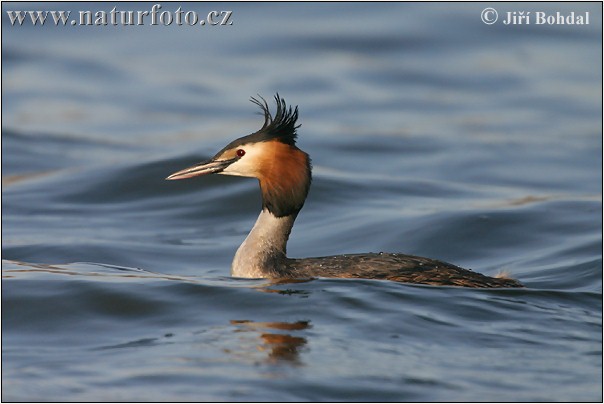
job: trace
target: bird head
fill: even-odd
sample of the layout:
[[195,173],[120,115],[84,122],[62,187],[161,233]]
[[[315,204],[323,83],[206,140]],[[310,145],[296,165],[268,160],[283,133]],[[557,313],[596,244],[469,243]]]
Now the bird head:
[[262,194],[263,207],[277,217],[287,216],[298,213],[305,201],[311,182],[311,164],[309,156],[296,146],[297,130],[298,108],[287,107],[285,101],[276,94],[275,99],[277,108],[273,117],[264,98],[251,98],[252,102],[260,107],[264,117],[264,124],[257,132],[237,139],[231,142],[210,159],[174,173],[165,179],[171,180],[181,179],[212,174],[217,174],[258,178]]

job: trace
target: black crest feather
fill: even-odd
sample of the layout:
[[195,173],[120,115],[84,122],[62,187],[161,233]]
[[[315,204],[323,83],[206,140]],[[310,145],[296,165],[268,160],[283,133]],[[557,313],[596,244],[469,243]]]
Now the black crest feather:
[[286,144],[294,146],[297,138],[297,129],[301,126],[297,124],[298,114],[298,107],[292,108],[287,106],[284,99],[277,93],[274,98],[276,102],[277,108],[274,117],[270,112],[268,104],[264,98],[258,95],[259,99],[251,96],[251,101],[260,107],[265,120],[261,129],[253,135],[260,137],[255,141],[271,140],[276,139]]

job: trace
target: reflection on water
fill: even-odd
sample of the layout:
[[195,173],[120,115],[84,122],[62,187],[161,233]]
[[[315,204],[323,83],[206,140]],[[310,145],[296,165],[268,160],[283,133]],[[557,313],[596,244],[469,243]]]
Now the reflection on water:
[[[229,322],[237,327],[235,332],[242,333],[253,333],[259,337],[259,343],[255,347],[256,350],[268,354],[264,360],[266,363],[286,363],[294,365],[304,365],[300,358],[300,350],[306,346],[307,342],[307,338],[285,333],[266,332],[272,330],[282,330],[297,331],[309,329],[311,326],[309,321],[285,322],[256,322],[248,320],[232,320]],[[250,345],[246,348],[252,349]]]
[[36,172],[24,174],[8,175],[2,175],[2,187],[17,184],[31,179],[35,179],[49,175],[53,173],[53,171],[49,171],[45,172]]
[[[161,343],[160,338],[144,338],[108,346],[98,347],[100,348],[94,348],[94,350],[103,350],[124,349],[141,348],[150,347]],[[171,335],[170,334],[163,336],[167,338]]]
[[2,260],[2,277],[11,277],[14,272],[22,275],[29,272],[34,273],[46,273],[77,276],[115,277],[141,279],[152,278],[190,282],[198,282],[190,277],[183,277],[175,275],[168,275],[152,272],[138,268],[134,268],[98,263],[88,263],[82,262],[65,265],[39,264],[22,262],[15,260]]
[[307,297],[311,293],[309,290],[297,289],[288,287],[284,289],[278,289],[274,288],[275,286],[286,285],[292,285],[310,282],[314,279],[313,278],[305,279],[295,279],[284,278],[280,279],[276,279],[264,280],[265,283],[260,287],[257,288],[263,292],[270,293],[277,293],[283,295],[294,295],[303,298]]

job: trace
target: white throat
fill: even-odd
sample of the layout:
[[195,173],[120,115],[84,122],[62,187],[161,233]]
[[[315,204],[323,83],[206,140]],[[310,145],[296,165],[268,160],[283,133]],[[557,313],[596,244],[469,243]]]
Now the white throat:
[[286,245],[296,217],[295,215],[280,217],[275,216],[267,210],[263,210],[260,214],[253,228],[239,248],[236,253],[232,263],[232,276],[246,278],[278,278],[281,272],[285,270],[286,260]]

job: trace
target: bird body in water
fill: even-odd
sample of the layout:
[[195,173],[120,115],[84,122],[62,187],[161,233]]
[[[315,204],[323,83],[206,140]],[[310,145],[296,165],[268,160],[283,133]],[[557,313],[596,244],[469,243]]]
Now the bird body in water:
[[370,253],[296,259],[286,257],[286,245],[295,220],[305,201],[311,182],[311,164],[309,156],[296,146],[298,109],[287,108],[284,100],[277,93],[275,97],[277,108],[273,117],[265,100],[251,99],[264,113],[264,124],[259,131],[231,142],[210,159],[170,175],[167,179],[174,180],[213,174],[252,177],[258,178],[262,197],[262,210],[252,230],[236,252],[232,265],[232,276],[246,278],[297,279],[317,277],[383,279],[407,283],[477,287],[522,287],[519,282],[504,276],[490,277],[441,261],[410,255],[391,253]]

